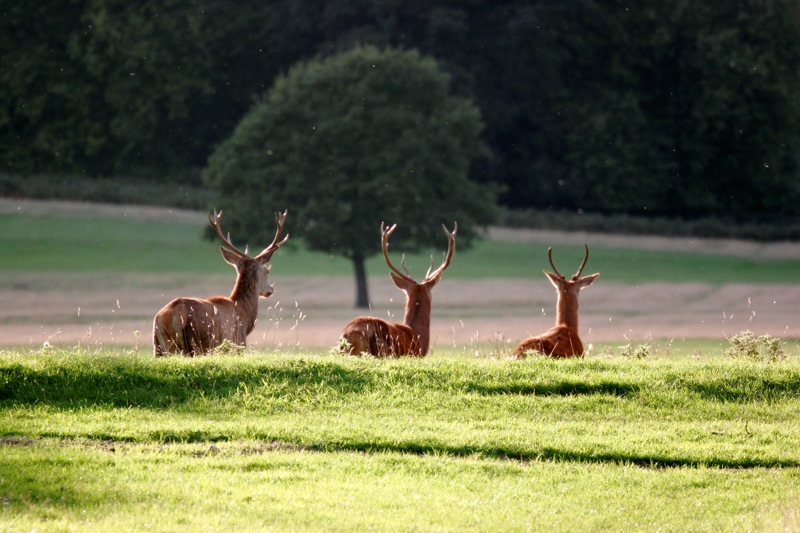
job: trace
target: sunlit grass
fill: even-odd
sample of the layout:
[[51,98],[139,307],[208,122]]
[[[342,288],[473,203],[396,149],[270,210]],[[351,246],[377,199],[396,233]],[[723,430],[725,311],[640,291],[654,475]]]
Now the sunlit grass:
[[523,361],[439,354],[425,360],[334,357],[322,353],[233,355],[216,357],[155,359],[130,352],[63,350],[0,353],[0,528],[14,530],[266,530],[449,530],[503,531],[542,530],[720,530],[775,529],[795,525],[800,496],[800,421],[800,360],[794,345],[788,360],[769,364],[720,357],[660,356],[639,361],[608,353],[566,362],[533,357]]
[[383,453],[323,453],[288,449],[279,443],[245,441],[211,444],[181,444],[159,445],[71,441],[38,440],[28,445],[1,446],[0,467],[6,472],[0,490],[6,491],[12,481],[16,490],[5,500],[0,525],[12,530],[147,531],[202,530],[361,531],[366,530],[399,531],[420,530],[457,531],[746,530],[756,527],[778,530],[793,523],[790,505],[797,505],[795,472],[760,469],[729,471],[713,468],[648,469],[629,465],[571,463],[560,461],[511,462],[499,459]]

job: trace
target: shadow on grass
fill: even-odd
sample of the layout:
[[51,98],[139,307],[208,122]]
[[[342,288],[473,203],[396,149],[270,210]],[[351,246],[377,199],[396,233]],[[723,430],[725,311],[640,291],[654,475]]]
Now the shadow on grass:
[[138,407],[152,409],[169,409],[188,405],[197,400],[210,401],[230,399],[235,396],[258,396],[263,399],[271,397],[292,400],[302,391],[324,388],[342,395],[359,393],[373,384],[373,376],[345,366],[331,363],[307,363],[297,361],[283,365],[257,365],[249,362],[238,365],[216,364],[212,359],[199,364],[189,364],[183,361],[169,362],[162,364],[118,358],[99,358],[91,365],[84,363],[54,365],[50,367],[36,368],[22,364],[8,365],[0,369],[0,406],[43,405],[65,409],[98,406],[113,408]]
[[611,381],[605,381],[598,383],[590,383],[572,380],[561,380],[543,383],[514,383],[490,384],[478,382],[469,383],[466,387],[466,391],[488,396],[509,394],[514,395],[563,396],[592,395],[610,395],[620,397],[624,397],[630,394],[639,392],[640,387],[635,384]]
[[594,464],[632,465],[645,468],[666,468],[699,467],[742,469],[765,468],[800,468],[800,461],[790,459],[746,457],[736,458],[711,458],[671,457],[660,455],[632,454],[619,452],[609,453],[588,453],[571,451],[548,447],[526,450],[500,447],[458,446],[437,445],[413,443],[345,443],[341,442],[306,446],[307,449],[323,452],[340,452],[349,451],[367,453],[378,453],[385,452],[418,455],[465,457],[480,457],[527,462],[540,461],[567,462]]

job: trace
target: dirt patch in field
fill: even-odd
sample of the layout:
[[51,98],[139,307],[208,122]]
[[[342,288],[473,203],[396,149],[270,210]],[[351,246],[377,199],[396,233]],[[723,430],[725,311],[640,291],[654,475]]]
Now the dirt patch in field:
[[[152,346],[152,318],[159,308],[175,297],[229,293],[233,276],[3,273],[0,286],[0,345],[40,347],[44,342],[66,346],[84,344],[140,346],[149,351]],[[785,338],[800,338],[800,286],[733,284],[729,285],[648,283],[636,286],[599,281],[581,293],[580,328],[584,344],[653,338],[724,338],[746,329]],[[554,320],[555,293],[547,280],[489,280],[471,281],[446,279],[435,289],[431,339],[435,345],[469,346],[487,342],[514,344],[551,326]],[[284,349],[333,347],[344,324],[365,311],[352,308],[355,290],[351,278],[281,277],[274,296],[261,302],[259,320],[248,341],[251,346]],[[800,258],[800,243],[757,243],[733,240],[643,237],[492,228],[489,237],[548,245],[594,243],[602,246],[685,251],[779,258]],[[72,213],[78,215],[186,220],[204,224],[205,214],[192,211],[135,206],[105,206],[67,202],[41,202],[0,199],[0,213]],[[374,306],[367,314],[398,320],[402,319],[403,298],[386,277],[380,276],[369,280]]]
[[[228,292],[231,281],[229,276],[193,276],[121,275],[73,274],[57,276],[41,274],[6,274],[0,289],[0,299],[11,304],[0,309],[0,345],[40,345],[46,341],[56,345],[94,344],[140,346],[145,350],[152,349],[152,317],[163,304],[180,295],[205,295]],[[585,343],[657,338],[727,337],[746,329],[786,338],[800,337],[797,309],[800,287],[780,285],[645,284],[634,286],[606,282],[593,285],[581,294],[581,332]],[[485,342],[515,343],[526,337],[543,331],[553,324],[555,293],[547,281],[497,280],[477,281],[447,280],[436,288],[432,321],[433,344],[462,347]],[[345,323],[364,312],[352,308],[354,289],[349,279],[317,277],[283,277],[274,296],[261,302],[258,324],[249,338],[249,345],[282,349],[332,347]],[[374,305],[369,314],[396,320],[402,319],[402,295],[386,280],[375,278],[370,281]]]

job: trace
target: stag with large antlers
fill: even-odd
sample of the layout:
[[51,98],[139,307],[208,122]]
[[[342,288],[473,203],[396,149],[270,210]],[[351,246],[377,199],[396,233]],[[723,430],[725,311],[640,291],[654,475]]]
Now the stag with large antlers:
[[554,272],[543,271],[557,291],[557,306],[556,325],[541,335],[524,340],[514,351],[514,357],[523,358],[533,352],[556,358],[581,357],[584,351],[578,332],[578,294],[580,290],[590,285],[601,274],[597,273],[580,277],[589,256],[589,248],[585,245],[585,257],[576,274],[569,280],[559,273],[553,262],[552,255],[552,247],[548,251],[548,257]]
[[387,357],[407,355],[421,357],[427,355],[430,342],[430,318],[432,298],[432,290],[450,264],[455,251],[456,223],[452,233],[442,226],[448,240],[448,250],[441,265],[435,271],[432,264],[423,281],[418,283],[411,276],[405,265],[404,258],[401,262],[404,272],[399,270],[390,260],[388,250],[388,241],[390,236],[396,229],[396,224],[388,228],[381,224],[381,241],[384,258],[391,271],[390,276],[396,286],[406,294],[405,314],[403,323],[391,323],[375,317],[358,317],[345,327],[340,337],[340,344],[343,352],[353,355],[369,354],[379,357]]
[[224,235],[219,224],[222,214],[214,209],[213,218],[209,213],[209,221],[223,244],[220,250],[226,262],[235,267],[238,275],[230,297],[214,296],[206,299],[176,298],[159,311],[154,318],[154,356],[181,353],[188,356],[204,354],[214,349],[226,340],[245,347],[247,335],[253,330],[257,317],[259,297],[268,298],[274,291],[268,280],[271,256],[290,238],[288,234],[280,240],[287,212],[276,213],[277,230],[272,243],[255,257],[249,257],[246,247],[243,253],[231,243],[230,234]]

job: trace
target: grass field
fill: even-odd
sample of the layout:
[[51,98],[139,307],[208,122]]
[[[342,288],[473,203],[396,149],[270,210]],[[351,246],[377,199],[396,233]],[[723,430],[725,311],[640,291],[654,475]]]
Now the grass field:
[[[595,345],[583,361],[509,360],[507,340],[484,324],[509,326],[512,314],[531,321],[555,301],[543,277],[547,245],[506,239],[482,241],[471,251],[460,250],[435,296],[434,322],[447,325],[472,316],[487,334],[465,341],[444,336],[425,360],[379,360],[328,355],[329,350],[267,341],[268,348],[195,359],[152,359],[147,338],[134,348],[129,330],[124,344],[30,342],[0,350],[0,531],[321,531],[800,531],[800,342],[785,336],[786,358],[775,362],[725,356],[730,344],[709,319],[721,315],[734,333],[772,313],[778,331],[796,331],[796,286],[800,281],[800,260],[755,253],[730,254],[611,245],[591,235],[589,271],[603,274],[582,299],[582,326],[587,331],[607,322],[680,324],[689,315],[701,322],[700,335],[626,340],[621,333]],[[229,290],[234,275],[212,243],[199,238],[205,224],[202,214],[163,218],[81,211],[0,213],[0,294],[7,304],[0,312],[0,330],[47,322],[56,329],[71,321],[92,328],[126,317],[149,319],[173,289],[186,293]],[[320,330],[327,319],[334,334],[348,320],[351,268],[347,261],[297,249],[280,250],[272,271],[281,298],[298,298],[311,317],[299,329]],[[375,298],[397,298],[380,258],[368,264]],[[582,259],[582,245],[566,242],[554,246],[557,264],[570,273]],[[413,273],[427,269],[427,253],[408,258]],[[271,323],[279,305],[273,297],[261,313]]]
[[634,361],[620,357],[580,361],[475,359],[453,355],[424,360],[374,360],[309,353],[301,356],[251,354],[189,360],[156,360],[129,353],[97,354],[72,352],[0,355],[0,496],[3,502],[2,526],[9,530],[255,530],[520,531],[631,530],[698,531],[741,530],[780,531],[800,527],[800,422],[800,370],[796,356],[778,364],[728,360],[659,359]]
[[[231,269],[220,259],[216,243],[200,238],[207,223],[200,217],[195,221],[164,221],[136,218],[99,216],[90,212],[84,215],[56,215],[0,214],[0,243],[4,251],[0,261],[0,271],[81,272],[196,273],[200,274],[225,273]],[[669,282],[736,283],[800,283],[800,259],[766,259],[758,256],[744,257],[668,251],[650,251],[631,248],[609,248],[592,244],[590,268],[602,271],[604,280],[635,284],[647,281]],[[541,269],[549,267],[545,247],[525,243],[485,240],[477,242],[473,249],[460,251],[447,273],[447,278],[460,279],[513,278],[529,279],[541,275]],[[346,259],[308,251],[298,246],[288,246],[274,257],[275,272],[303,276],[352,276],[352,265]],[[442,238],[441,249],[433,249],[420,254],[409,254],[406,261],[413,272],[425,272],[432,253],[438,260],[446,244]],[[582,260],[583,246],[561,246],[555,253],[559,264],[571,269]],[[367,269],[370,274],[385,276],[383,257],[375,256],[368,261]]]

